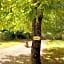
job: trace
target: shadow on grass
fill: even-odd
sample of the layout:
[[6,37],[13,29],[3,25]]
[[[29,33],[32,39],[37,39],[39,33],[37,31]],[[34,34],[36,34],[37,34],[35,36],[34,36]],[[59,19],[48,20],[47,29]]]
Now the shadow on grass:
[[[53,49],[47,49],[43,50],[43,52],[41,58],[41,63],[44,64],[64,64],[64,48],[55,48]],[[8,55],[10,56],[6,56],[6,58],[2,58],[2,60],[6,60],[2,62],[1,60],[0,62],[2,64],[31,64],[31,57],[29,56],[22,55],[16,56],[12,56]]]
[[42,55],[42,60],[43,58],[42,64],[64,64],[64,48],[55,48],[51,49],[47,49],[43,50],[44,53]]
[[30,56],[21,55],[17,56],[12,56],[10,55],[5,58],[2,58],[2,60],[3,60],[5,61],[0,61],[1,64],[31,64]]

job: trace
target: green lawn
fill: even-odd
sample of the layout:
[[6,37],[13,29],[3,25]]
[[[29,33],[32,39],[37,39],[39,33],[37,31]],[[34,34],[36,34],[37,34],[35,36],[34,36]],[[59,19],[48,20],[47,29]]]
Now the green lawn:
[[17,42],[15,41],[3,41],[5,42],[0,42],[0,48],[4,48],[16,45],[22,43],[18,41]]
[[[47,48],[46,49],[42,50],[43,53],[42,53],[42,56],[41,56],[41,64],[64,64],[64,41],[61,40],[51,40],[46,43]],[[8,62],[6,61],[3,64],[14,64],[15,63],[15,64],[31,64],[31,60],[30,59],[31,59],[31,56],[19,55],[19,56],[7,56],[8,59],[12,61],[9,61]],[[5,42],[0,45],[0,49],[1,47],[9,47],[9,46],[13,46],[13,45],[20,44],[20,42],[15,42],[14,40],[13,42]],[[14,59],[15,59],[15,60]],[[14,60],[14,61],[13,61]]]
[[42,55],[42,59],[43,57],[42,61],[43,59],[42,64],[64,64],[64,41],[62,40],[51,40],[47,42],[46,45],[47,49],[43,50],[44,53]]
[[64,48],[64,41],[62,40],[51,40],[46,43],[46,47],[49,49],[52,48],[57,48],[55,47],[60,48]]

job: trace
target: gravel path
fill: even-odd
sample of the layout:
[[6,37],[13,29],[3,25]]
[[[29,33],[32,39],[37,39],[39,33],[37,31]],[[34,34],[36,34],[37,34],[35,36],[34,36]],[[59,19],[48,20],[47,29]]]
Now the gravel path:
[[[1,62],[2,58],[6,58],[7,55],[17,56],[21,54],[26,55],[30,55],[31,53],[31,49],[32,41],[29,41],[29,44],[30,48],[26,48],[25,45],[25,43],[22,43],[11,47],[0,49],[0,60]],[[47,40],[42,40],[41,46],[41,50],[47,47],[45,47],[45,42],[47,42]],[[42,52],[41,51],[41,53],[42,53]],[[4,61],[4,60],[3,59],[3,61]]]

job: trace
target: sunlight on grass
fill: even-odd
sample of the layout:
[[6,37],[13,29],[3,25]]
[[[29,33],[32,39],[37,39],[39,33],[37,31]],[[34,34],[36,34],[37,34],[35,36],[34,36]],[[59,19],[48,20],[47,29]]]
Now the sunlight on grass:
[[13,46],[19,44],[20,44],[20,42],[10,41],[6,42],[0,42],[0,48],[3,48]]
[[64,60],[64,57],[60,57],[62,58],[54,58],[57,60]]
[[51,40],[47,42],[46,45],[47,48],[56,48],[56,47],[60,48],[64,48],[64,41],[62,40]]
[[64,60],[64,57],[60,58],[63,60]]

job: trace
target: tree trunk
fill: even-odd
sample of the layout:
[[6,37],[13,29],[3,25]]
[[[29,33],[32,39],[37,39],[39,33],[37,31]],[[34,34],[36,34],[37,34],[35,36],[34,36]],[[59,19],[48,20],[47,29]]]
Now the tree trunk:
[[[41,40],[41,26],[42,16],[39,16],[38,18],[38,22],[36,22],[36,18],[35,17],[32,23],[32,26],[33,36],[32,39],[33,37],[32,42],[31,55],[32,64],[41,64],[40,56],[40,52]],[[36,36],[40,37],[36,39],[33,38]]]

